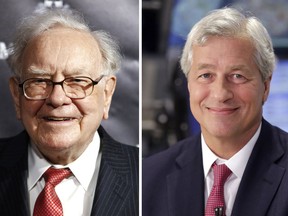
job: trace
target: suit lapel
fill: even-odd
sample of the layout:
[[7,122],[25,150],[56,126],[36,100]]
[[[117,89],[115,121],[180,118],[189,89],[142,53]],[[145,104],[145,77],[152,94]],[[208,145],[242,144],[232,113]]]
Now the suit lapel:
[[261,132],[253,150],[242,178],[235,201],[232,214],[233,216],[244,215],[250,216],[255,215],[266,215],[267,211],[272,200],[276,192],[285,172],[284,166],[278,165],[276,161],[280,159],[283,155],[284,151],[280,143],[279,136],[274,134],[273,131],[272,126],[268,124],[264,119],[263,121]]
[[202,153],[200,141],[200,136],[198,136],[197,139],[188,144],[187,147],[179,156],[176,160],[176,164],[180,168],[167,176],[168,201],[169,215],[170,216],[180,215],[183,216],[187,215],[192,216],[204,215],[204,178],[202,158]]
[[91,215],[104,216],[113,215],[117,215],[120,211],[124,204],[125,200],[132,191],[131,188],[129,177],[130,170],[128,161],[123,154],[122,149],[120,144],[113,141],[101,127],[98,131],[100,135],[101,139],[101,143],[102,155],[100,168],[94,200]]
[[29,210],[27,182],[28,166],[27,157],[28,135],[25,133],[21,133],[21,134],[12,139],[2,142],[6,144],[6,150],[1,151],[0,160],[0,203],[1,215],[18,215],[29,216]]

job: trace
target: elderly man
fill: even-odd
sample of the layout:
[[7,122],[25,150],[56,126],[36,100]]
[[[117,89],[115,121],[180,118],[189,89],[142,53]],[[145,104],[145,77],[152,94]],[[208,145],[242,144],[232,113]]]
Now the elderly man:
[[0,140],[0,209],[1,215],[71,215],[132,215],[138,215],[138,152],[136,148],[119,143],[113,140],[100,125],[102,120],[108,118],[108,113],[116,83],[116,78],[114,74],[118,69],[120,61],[120,56],[117,45],[108,34],[102,31],[91,31],[88,26],[75,11],[54,9],[35,13],[25,19],[19,27],[12,48],[12,52],[8,62],[15,74],[10,81],[10,89],[14,100],[17,116],[24,125],[25,131],[14,137]]
[[288,176],[287,172],[288,164],[288,134],[264,120],[262,116],[262,107],[268,96],[270,87],[270,83],[275,63],[275,57],[270,37],[262,24],[254,17],[247,17],[235,9],[225,8],[211,12],[194,26],[188,36],[181,60],[181,66],[187,77],[191,112],[200,124],[201,132],[196,136],[184,140],[165,151],[144,160],[143,165],[143,216],[201,216],[224,216],[284,216],[288,215]]

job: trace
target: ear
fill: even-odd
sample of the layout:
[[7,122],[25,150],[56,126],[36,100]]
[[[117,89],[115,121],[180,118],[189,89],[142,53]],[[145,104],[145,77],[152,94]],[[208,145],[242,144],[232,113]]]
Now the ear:
[[265,103],[268,97],[270,90],[270,85],[272,77],[273,76],[269,76],[264,82],[264,86],[265,90],[264,88],[263,100],[263,104]]
[[16,113],[16,115],[19,120],[21,119],[20,104],[20,90],[19,88],[17,79],[15,77],[11,77],[9,81],[9,85],[11,94],[13,99]]
[[103,119],[108,119],[109,115],[109,111],[112,99],[112,97],[116,87],[116,80],[117,80],[116,76],[113,75],[108,77],[107,76],[104,91],[104,110]]

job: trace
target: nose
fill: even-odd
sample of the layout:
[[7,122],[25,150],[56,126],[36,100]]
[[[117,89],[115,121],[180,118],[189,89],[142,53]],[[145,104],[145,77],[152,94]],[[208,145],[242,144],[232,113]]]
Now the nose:
[[63,89],[61,84],[57,83],[59,84],[54,84],[54,86],[51,93],[47,99],[46,98],[46,102],[48,105],[52,105],[54,107],[58,107],[67,104],[71,103],[71,99],[68,97],[66,95]]
[[231,83],[224,77],[223,78],[219,78],[214,81],[211,88],[211,95],[215,98],[217,102],[221,102],[222,103],[227,101],[233,98],[234,94],[233,91],[233,87]]

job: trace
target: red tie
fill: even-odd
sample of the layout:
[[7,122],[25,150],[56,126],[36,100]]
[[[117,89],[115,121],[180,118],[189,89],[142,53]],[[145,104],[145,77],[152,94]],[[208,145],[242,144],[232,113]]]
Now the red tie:
[[212,166],[214,174],[214,183],[210,194],[208,198],[206,207],[205,216],[225,216],[225,209],[224,190],[224,186],[225,182],[230,175],[231,174],[231,170],[224,164],[220,165],[216,165],[215,162]]
[[36,201],[34,209],[33,216],[62,216],[63,214],[62,205],[55,191],[55,186],[61,182],[64,178],[68,178],[72,173],[71,173],[70,169],[57,169],[50,167],[43,175],[43,176],[45,180],[45,186],[44,188],[39,195]]

